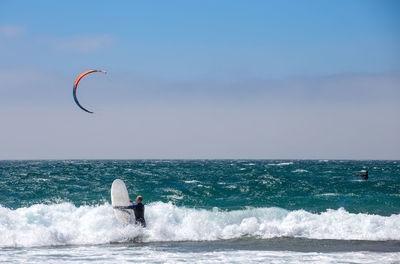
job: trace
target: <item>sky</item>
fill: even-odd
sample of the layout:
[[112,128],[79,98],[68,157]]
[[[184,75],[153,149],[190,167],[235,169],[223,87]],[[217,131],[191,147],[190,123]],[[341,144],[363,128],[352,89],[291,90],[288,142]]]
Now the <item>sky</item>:
[[[400,2],[387,0],[291,1],[174,1],[16,1],[0,0],[0,159],[400,159]],[[78,86],[78,97],[82,105],[95,113],[90,115],[75,106],[71,88],[79,74],[90,69],[107,70],[107,75],[96,73],[86,76]]]

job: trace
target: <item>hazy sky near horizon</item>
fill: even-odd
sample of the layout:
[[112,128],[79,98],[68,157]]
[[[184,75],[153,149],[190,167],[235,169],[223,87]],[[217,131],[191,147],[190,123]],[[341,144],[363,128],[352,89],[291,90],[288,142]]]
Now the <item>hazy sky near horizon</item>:
[[[165,158],[356,159],[400,159],[400,2],[384,0],[313,1],[88,1],[0,1],[0,159],[84,159],[119,158],[130,159]],[[108,74],[93,74],[82,80],[78,92],[80,103],[96,113],[91,115],[80,110],[73,101],[72,86],[76,77],[82,72],[90,69],[104,69]]]

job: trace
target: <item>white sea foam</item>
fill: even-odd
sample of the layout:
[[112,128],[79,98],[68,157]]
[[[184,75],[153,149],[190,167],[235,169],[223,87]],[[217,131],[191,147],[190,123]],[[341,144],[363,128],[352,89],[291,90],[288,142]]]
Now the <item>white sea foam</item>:
[[187,250],[180,251],[166,250],[146,246],[131,248],[124,246],[114,246],[110,247],[98,246],[90,246],[88,247],[64,247],[36,248],[32,250],[18,249],[4,251],[0,251],[0,261],[4,261],[4,263],[43,263],[47,264],[70,263],[74,264],[79,263],[171,263],[236,263],[273,263],[277,264],[300,263],[315,263],[322,264],[345,263],[379,264],[399,263],[400,256],[400,252],[334,252],[330,253],[312,252],[276,251],[242,250],[211,250],[207,252]]
[[307,170],[303,169],[297,169],[291,172],[298,173],[302,173],[309,172]]
[[187,183],[199,183],[199,181],[197,180],[187,180],[183,182]]
[[172,195],[167,195],[165,196],[167,199],[174,200],[180,200],[184,198],[184,196]]
[[286,166],[291,165],[294,163],[292,162],[283,162],[279,163],[272,163],[267,165],[274,166]]
[[164,188],[163,191],[166,192],[172,193],[178,195],[182,195],[182,191],[176,189],[170,188]]
[[338,196],[338,194],[336,193],[325,193],[321,194],[317,194],[316,196],[318,197],[325,196]]
[[113,242],[123,242],[133,240],[150,241],[194,241],[215,240],[236,238],[247,236],[259,238],[285,237],[300,237],[317,239],[396,240],[400,240],[400,215],[385,216],[362,214],[352,214],[343,209],[329,210],[320,214],[309,213],[303,210],[289,211],[278,208],[251,208],[232,211],[210,210],[179,207],[169,203],[156,202],[146,205],[146,218],[148,226],[145,230],[134,225],[122,226],[116,219],[110,204],[76,207],[72,204],[67,203],[48,205],[41,204],[13,210],[0,206],[0,247],[40,246],[57,245],[101,244]]

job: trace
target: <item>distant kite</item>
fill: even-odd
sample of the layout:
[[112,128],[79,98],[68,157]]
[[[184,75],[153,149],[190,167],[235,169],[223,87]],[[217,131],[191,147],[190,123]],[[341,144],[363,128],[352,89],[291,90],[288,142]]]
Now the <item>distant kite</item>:
[[94,113],[84,108],[79,102],[76,95],[76,92],[78,84],[83,77],[88,74],[95,72],[101,72],[106,73],[105,71],[101,70],[90,70],[83,73],[77,78],[73,87],[73,96],[76,104],[83,110],[89,113]]

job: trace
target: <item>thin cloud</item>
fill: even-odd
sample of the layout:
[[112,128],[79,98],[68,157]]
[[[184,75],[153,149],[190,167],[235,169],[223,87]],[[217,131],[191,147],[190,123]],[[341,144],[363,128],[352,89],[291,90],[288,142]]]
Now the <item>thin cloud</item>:
[[0,28],[0,35],[2,35],[8,37],[17,37],[22,36],[25,32],[25,28],[24,26],[16,25],[1,25]]
[[[344,74],[332,76],[287,78],[283,79],[267,79],[263,80],[257,79],[224,81],[208,80],[199,80],[181,81],[135,76],[117,73],[110,73],[115,92],[109,95],[107,99],[120,100],[129,102],[133,100],[169,103],[181,103],[194,102],[223,105],[230,103],[251,104],[267,104],[309,105],[346,103],[358,105],[383,103],[394,104],[400,100],[400,74],[396,73],[378,74]],[[122,99],[119,94],[125,94]]]
[[104,48],[108,47],[115,41],[111,36],[107,34],[102,35],[82,35],[74,36],[68,39],[57,39],[53,41],[54,45],[57,50],[64,51],[82,52],[84,53],[93,51],[97,51]]
[[[293,158],[368,159],[398,159],[400,154],[400,125],[398,118],[400,111],[398,104],[400,96],[398,74],[377,74],[343,75],[314,78],[301,78],[285,80],[263,81],[221,87],[215,83],[205,82],[198,86],[191,83],[168,82],[164,80],[140,80],[136,77],[123,78],[127,74],[99,76],[88,78],[84,89],[80,89],[80,99],[95,110],[95,115],[89,115],[81,111],[73,101],[72,94],[73,74],[24,69],[12,69],[0,66],[0,119],[2,123],[0,142],[0,159],[85,158],[273,158],[289,159]],[[351,103],[336,105],[336,102],[343,101]],[[212,93],[217,89],[221,89],[219,94]],[[186,89],[187,95],[180,95]]]

